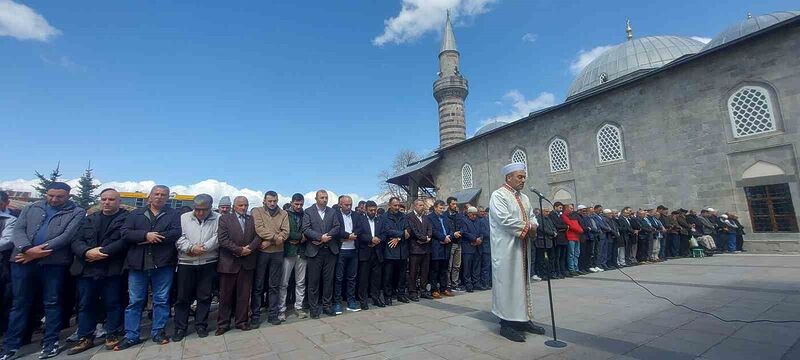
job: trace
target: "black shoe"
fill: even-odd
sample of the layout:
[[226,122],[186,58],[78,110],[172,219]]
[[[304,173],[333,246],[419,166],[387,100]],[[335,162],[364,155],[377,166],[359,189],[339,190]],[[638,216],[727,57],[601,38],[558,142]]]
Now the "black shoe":
[[197,329],[196,327],[196,332],[198,336],[198,337],[203,338],[207,337],[209,333],[206,327],[198,327]]
[[260,319],[256,319],[254,318],[250,320],[250,328],[253,329],[258,329],[260,326]]
[[273,325],[274,326],[280,325],[281,323],[281,322],[278,318],[274,318],[270,320],[269,319],[269,323]]
[[180,329],[176,329],[172,338],[173,341],[176,342],[181,342],[184,338],[186,335],[186,330]]
[[114,348],[113,350],[115,351],[119,351],[127,349],[131,347],[136,346],[142,343],[141,339],[131,340],[127,339],[129,338],[125,338],[117,344]]
[[427,292],[423,292],[421,296],[419,297],[426,299],[433,299],[433,297]]
[[563,274],[562,276],[566,277],[570,277],[570,278],[574,276],[572,273],[566,272],[568,273]]
[[330,308],[325,308],[324,310],[323,308],[323,313],[329,316],[333,316],[331,317],[338,315]]
[[508,339],[515,342],[525,342],[525,338],[524,334],[516,330],[509,326],[501,326],[500,331],[500,335]]
[[590,273],[582,270],[579,270],[577,271],[578,275],[586,275]]
[[467,288],[466,291],[468,293],[472,293],[475,291],[471,288]]
[[10,351],[5,351],[1,353],[0,354],[0,360],[10,360],[19,358],[22,355],[18,356],[17,354],[17,350],[8,350]]
[[410,300],[415,302],[419,302],[420,298],[420,297],[415,295],[408,298],[410,299]]
[[386,304],[379,298],[372,298],[373,305],[382,308],[386,306]]
[[385,306],[391,306],[393,305],[392,301],[392,297],[391,296],[387,296],[386,298],[385,296],[383,303],[384,301]]
[[398,295],[397,299],[399,302],[408,303],[411,301],[404,295]]
[[170,341],[170,339],[162,329],[157,335],[153,336],[151,340],[155,343],[162,345],[167,345]]
[[524,331],[534,334],[540,335],[544,335],[545,334],[545,330],[543,327],[536,325],[532,322],[529,321],[525,323],[517,330]]
[[360,305],[361,310],[369,310],[369,306],[367,302],[365,301],[363,302],[361,302]]
[[320,313],[316,311],[312,311],[310,314],[311,319],[319,319],[320,315]]
[[580,275],[576,272],[578,271],[571,271],[570,270],[569,275],[573,277]]

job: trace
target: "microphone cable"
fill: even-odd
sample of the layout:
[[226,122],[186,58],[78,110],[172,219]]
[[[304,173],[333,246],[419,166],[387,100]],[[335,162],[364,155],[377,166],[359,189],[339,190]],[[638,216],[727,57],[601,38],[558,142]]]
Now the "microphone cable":
[[634,283],[645,290],[651,295],[656,298],[664,300],[676,307],[684,308],[693,312],[706,315],[711,316],[723,322],[730,323],[743,323],[747,324],[762,323],[773,323],[777,324],[790,323],[800,323],[800,320],[773,320],[763,319],[751,320],[729,319],[725,319],[715,314],[708,312],[696,309],[686,305],[676,303],[670,299],[656,294],[629,275],[620,268],[616,268]]

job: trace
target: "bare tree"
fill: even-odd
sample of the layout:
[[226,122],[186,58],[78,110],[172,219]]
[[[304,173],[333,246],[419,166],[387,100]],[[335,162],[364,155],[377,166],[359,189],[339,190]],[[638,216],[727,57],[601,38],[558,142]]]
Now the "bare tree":
[[403,149],[396,154],[392,162],[391,168],[382,171],[378,174],[379,180],[380,178],[379,186],[381,190],[381,197],[398,197],[405,203],[407,199],[407,193],[399,186],[385,182],[395,174],[404,169],[410,164],[421,159],[421,156],[415,151],[407,149]]

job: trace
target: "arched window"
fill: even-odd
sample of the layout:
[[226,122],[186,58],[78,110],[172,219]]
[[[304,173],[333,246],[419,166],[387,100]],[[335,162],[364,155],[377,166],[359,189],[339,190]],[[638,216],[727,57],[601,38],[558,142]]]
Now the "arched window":
[[600,163],[606,163],[625,159],[623,158],[623,143],[621,131],[618,127],[610,124],[605,124],[598,132],[596,137],[599,159]]
[[462,182],[462,189],[468,189],[472,188],[474,184],[473,185],[472,169],[470,165],[468,164],[464,164],[462,168],[461,178]]
[[550,144],[548,148],[550,163],[550,169],[551,173],[566,171],[570,170],[569,157],[569,151],[567,143],[562,139],[558,138],[553,140]]
[[522,163],[526,165],[526,173],[527,171],[527,157],[524,151],[520,149],[516,149],[513,153],[511,157],[511,162],[514,163]]
[[776,130],[776,125],[771,101],[769,93],[765,88],[757,86],[744,86],[732,94],[728,101],[728,107],[734,138],[742,137],[770,132]]

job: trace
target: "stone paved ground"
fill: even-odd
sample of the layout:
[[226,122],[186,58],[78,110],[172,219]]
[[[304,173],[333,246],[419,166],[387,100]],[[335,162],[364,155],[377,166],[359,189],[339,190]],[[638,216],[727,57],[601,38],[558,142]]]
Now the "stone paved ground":
[[[527,343],[513,343],[497,336],[498,323],[490,312],[491,296],[489,291],[461,295],[442,301],[426,301],[314,320],[291,320],[279,326],[266,326],[251,332],[232,331],[221,337],[198,338],[193,333],[181,343],[158,346],[150,342],[138,348],[116,353],[102,350],[76,356],[58,356],[65,359],[412,359],[582,359],[800,359],[800,323],[780,324],[759,323],[755,324],[727,323],[671,305],[646,293],[618,272],[610,272],[552,282],[559,338],[569,343],[566,348],[556,349],[545,346],[546,337],[529,335]],[[660,264],[629,268],[625,271],[657,294],[666,295],[674,301],[730,318],[745,319],[800,320],[800,256],[726,255],[702,259],[682,259]],[[546,327],[551,335],[546,283],[537,283],[535,287],[535,320]],[[34,346],[23,350],[34,353]]]

